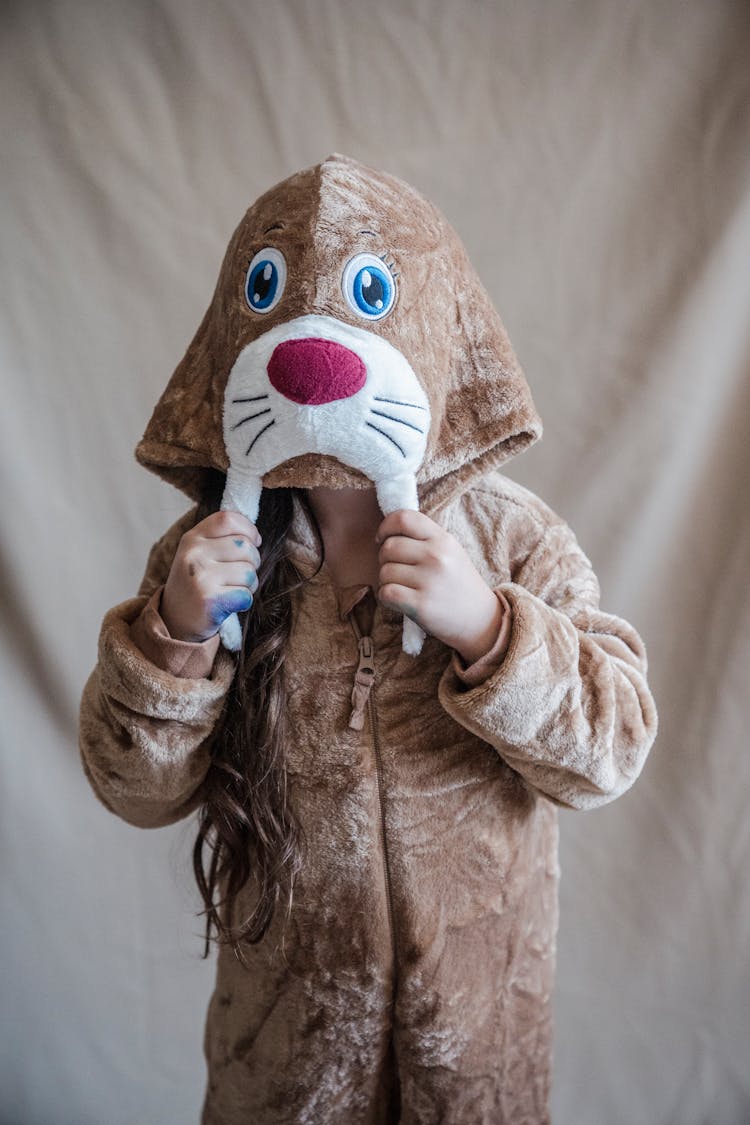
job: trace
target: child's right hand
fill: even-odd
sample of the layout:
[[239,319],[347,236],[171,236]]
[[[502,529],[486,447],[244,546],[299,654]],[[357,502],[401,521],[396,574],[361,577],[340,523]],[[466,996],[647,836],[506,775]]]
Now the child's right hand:
[[209,516],[182,536],[161,599],[160,614],[172,639],[200,643],[216,633],[226,618],[232,614],[249,609],[258,586],[257,570],[260,565],[259,547],[262,538],[255,525],[240,513],[228,511],[218,511]]

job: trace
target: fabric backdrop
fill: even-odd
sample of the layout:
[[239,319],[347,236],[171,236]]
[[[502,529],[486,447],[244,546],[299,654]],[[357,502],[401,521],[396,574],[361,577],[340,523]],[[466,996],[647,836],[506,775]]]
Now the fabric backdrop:
[[197,1121],[203,1089],[202,1027],[215,967],[200,957],[202,920],[189,862],[195,822],[149,833],[121,823],[97,802],[83,776],[76,745],[77,708],[104,610],[135,592],[150,544],[187,504],[134,463],[132,449],[210,299],[225,243],[247,204],[277,180],[338,150],[402,176],[438,203],[458,229],[510,332],[545,424],[544,441],[506,468],[571,523],[600,578],[603,608],[630,619],[646,641],[661,730],[641,779],[623,799],[593,813],[561,812],[561,896],[553,1108],[556,1125],[736,1125],[750,1121],[750,816],[750,643],[750,440],[750,7],[725,0],[559,0],[492,3],[488,0],[92,0],[4,2],[0,8],[2,298],[0,302],[3,640],[0,840],[2,865],[0,1115],[3,1125],[183,1125]]

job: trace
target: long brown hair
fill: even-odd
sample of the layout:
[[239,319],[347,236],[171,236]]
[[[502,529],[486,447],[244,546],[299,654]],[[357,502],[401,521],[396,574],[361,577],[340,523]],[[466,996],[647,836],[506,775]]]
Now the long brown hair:
[[[199,831],[193,850],[193,871],[205,905],[206,924],[204,958],[208,956],[213,929],[220,944],[230,944],[242,962],[242,944],[258,943],[267,932],[282,895],[287,901],[287,919],[291,910],[295,879],[303,863],[304,839],[290,807],[285,762],[287,730],[284,667],[286,644],[292,628],[292,593],[310,579],[303,576],[285,552],[285,539],[293,519],[295,494],[308,513],[321,545],[321,567],[325,551],[319,526],[303,489],[264,489],[257,522],[262,538],[259,585],[249,612],[242,614],[243,638],[236,673],[211,741],[212,763],[206,780],[205,797],[199,816]],[[196,524],[219,508],[226,478],[217,471],[209,476],[196,516]],[[255,909],[247,918],[232,923],[239,892],[252,877],[258,891]],[[204,871],[204,848],[210,855],[208,870]],[[224,897],[215,897],[223,887]]]

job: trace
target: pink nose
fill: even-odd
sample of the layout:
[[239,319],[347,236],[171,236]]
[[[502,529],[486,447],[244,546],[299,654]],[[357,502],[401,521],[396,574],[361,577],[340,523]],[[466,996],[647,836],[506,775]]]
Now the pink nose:
[[302,404],[317,405],[353,396],[366,382],[366,368],[359,356],[344,346],[332,341],[318,338],[306,338],[282,342],[275,347],[267,366],[269,379],[274,388],[293,401]]

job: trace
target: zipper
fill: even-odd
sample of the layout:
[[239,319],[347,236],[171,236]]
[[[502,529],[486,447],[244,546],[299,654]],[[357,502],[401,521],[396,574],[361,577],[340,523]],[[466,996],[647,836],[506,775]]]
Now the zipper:
[[[391,882],[390,875],[383,794],[384,787],[377,716],[372,689],[375,677],[374,660],[374,644],[372,636],[362,636],[353,614],[349,617],[358,643],[360,657],[352,697],[354,707],[349,725],[357,729],[363,729],[363,723],[356,727],[352,721],[358,711],[358,706],[355,696],[358,686],[365,688],[364,703],[359,699],[362,711],[366,705],[369,716],[373,737],[379,810],[380,816],[387,912],[392,948],[394,985],[395,989],[397,963]],[[362,679],[358,684],[357,677],[362,673]]]
[[352,708],[348,724],[351,729],[363,730],[365,707],[368,702],[375,675],[374,662],[374,646],[371,636],[361,636],[358,641],[359,653],[359,660],[351,696]]

